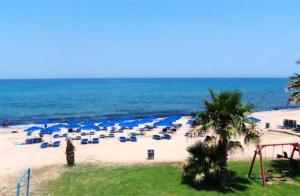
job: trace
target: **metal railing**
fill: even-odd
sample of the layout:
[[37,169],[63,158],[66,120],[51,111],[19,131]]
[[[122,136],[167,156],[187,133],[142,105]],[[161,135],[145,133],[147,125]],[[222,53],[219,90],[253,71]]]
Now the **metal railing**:
[[16,196],[20,196],[20,194],[21,184],[24,178],[26,178],[25,180],[27,181],[26,186],[26,196],[29,196],[30,181],[30,177],[31,169],[29,168],[27,169],[26,169],[23,173],[18,179],[16,185]]

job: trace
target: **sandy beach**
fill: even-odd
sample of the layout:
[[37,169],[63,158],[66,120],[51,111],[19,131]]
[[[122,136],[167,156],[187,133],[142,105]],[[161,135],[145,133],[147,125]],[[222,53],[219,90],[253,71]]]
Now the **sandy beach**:
[[[138,136],[138,142],[127,142],[123,143],[119,142],[118,137],[129,134],[129,130],[123,133],[117,133],[115,138],[110,138],[100,139],[100,144],[93,144],[81,145],[79,141],[73,141],[76,148],[76,163],[87,163],[91,162],[131,164],[136,163],[169,162],[184,162],[188,155],[186,148],[195,142],[204,138],[188,138],[183,135],[191,128],[185,122],[191,117],[184,117],[177,123],[182,123],[183,127],[173,134],[171,140],[163,140],[157,141],[152,139],[152,135],[159,132],[160,128],[154,130],[149,132],[144,136]],[[25,169],[29,167],[34,169],[54,165],[62,165],[66,163],[65,154],[66,143],[63,138],[59,138],[62,142],[60,147],[56,148],[50,147],[45,149],[41,149],[39,144],[27,145],[19,145],[24,142],[27,136],[23,131],[26,126],[17,126],[19,127],[1,128],[0,133],[0,182],[8,176],[21,173]],[[258,128],[262,130],[261,143],[300,142],[300,136],[266,130],[264,126],[266,122],[271,123],[270,130],[277,130],[277,126],[282,124],[283,119],[287,118],[289,119],[300,120],[300,110],[283,110],[260,112],[252,114],[261,119],[261,123],[258,124]],[[230,160],[250,160],[253,155],[255,146],[245,146],[244,152],[237,152],[230,155]],[[155,160],[150,161],[146,159],[148,149],[155,149]],[[274,153],[282,153],[281,147],[274,149]],[[271,158],[273,149],[268,149],[268,157]],[[18,133],[10,133],[13,131],[18,131]],[[288,152],[291,149],[283,149]]]

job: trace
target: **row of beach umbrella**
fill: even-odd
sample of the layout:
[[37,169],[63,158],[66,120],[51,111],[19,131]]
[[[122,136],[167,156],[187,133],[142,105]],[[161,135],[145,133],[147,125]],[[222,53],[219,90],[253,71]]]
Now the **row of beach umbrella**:
[[[77,120],[73,120],[66,124],[60,123],[62,124],[57,124],[50,127],[47,127],[47,125],[52,123],[52,121],[50,120],[42,120],[37,123],[45,125],[45,128],[35,126],[28,128],[24,131],[29,133],[30,134],[35,131],[39,131],[40,133],[49,134],[50,134],[54,132],[58,132],[63,128],[69,129],[73,129],[90,130],[97,130],[101,127],[112,127],[118,125],[124,128],[131,128],[136,127],[142,124],[153,122],[156,118],[155,116],[149,116],[145,118],[137,120],[133,120],[133,116],[125,116],[117,119],[109,120],[105,118],[101,118],[97,119],[93,122],[90,121],[81,123],[81,122]],[[95,124],[97,123],[98,125]]]
[[153,124],[155,126],[171,126],[173,123],[181,118],[180,116],[170,116],[172,117],[168,117],[161,120]]

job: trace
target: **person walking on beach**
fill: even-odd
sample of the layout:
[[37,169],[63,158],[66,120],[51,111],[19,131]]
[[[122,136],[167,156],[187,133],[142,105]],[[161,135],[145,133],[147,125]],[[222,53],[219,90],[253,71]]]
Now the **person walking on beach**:
[[75,163],[75,148],[70,139],[67,139],[66,155],[67,163],[69,166],[73,166]]

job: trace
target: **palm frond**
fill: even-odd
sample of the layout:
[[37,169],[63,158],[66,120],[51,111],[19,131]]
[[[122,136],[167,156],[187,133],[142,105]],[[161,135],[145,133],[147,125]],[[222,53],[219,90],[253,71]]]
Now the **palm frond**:
[[238,141],[230,141],[228,144],[228,149],[226,149],[230,152],[234,152],[233,151],[239,150],[243,151],[243,147],[241,143]]
[[290,80],[288,86],[287,85],[288,90],[290,90],[299,89],[300,87],[300,75],[296,73],[295,72],[294,76],[290,77]]
[[248,131],[245,136],[244,141],[245,144],[258,144],[260,139],[259,134],[253,131],[248,130]]

